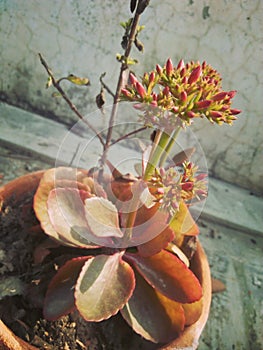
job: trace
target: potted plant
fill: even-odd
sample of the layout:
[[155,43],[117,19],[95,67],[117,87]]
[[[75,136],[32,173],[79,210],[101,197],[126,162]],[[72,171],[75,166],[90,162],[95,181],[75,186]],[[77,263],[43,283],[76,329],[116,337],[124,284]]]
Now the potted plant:
[[[192,204],[205,198],[207,193],[206,174],[199,171],[198,166],[191,161],[192,147],[173,155],[173,146],[180,130],[188,128],[196,118],[203,118],[220,125],[224,123],[232,124],[240,110],[230,108],[235,91],[222,91],[220,74],[207,63],[191,62],[185,64],[182,59],[175,67],[169,57],[163,66],[157,64],[153,70],[138,78],[129,68],[137,62],[129,56],[134,44],[140,52],[143,47],[137,36],[144,27],[139,25],[140,16],[148,6],[149,1],[131,0],[130,5],[133,18],[123,23],[124,35],[122,39],[123,55],[116,55],[121,65],[119,77],[115,93],[105,84],[101,75],[102,90],[95,100],[101,110],[104,104],[104,90],[114,97],[106,135],[102,134],[79,112],[62,87],[62,81],[67,80],[78,85],[87,85],[89,80],[72,75],[56,79],[43,56],[38,55],[48,75],[48,86],[53,86],[74,112],[95,134],[103,147],[98,167],[85,170],[68,167],[59,167],[25,176],[3,187],[0,191],[2,212],[9,206],[23,206],[23,220],[28,213],[24,208],[33,207],[36,222],[49,239],[34,245],[34,261],[41,264],[54,257],[56,268],[52,270],[50,281],[41,280],[40,286],[46,290],[44,300],[40,300],[45,318],[51,322],[71,313],[79,313],[87,323],[104,321],[118,313],[139,337],[147,340],[147,349],[195,349],[208,316],[211,297],[211,283],[208,263],[198,239],[199,230],[189,210]],[[135,175],[121,173],[110,161],[108,155],[111,146],[145,130],[151,131],[148,145],[143,146],[140,165]],[[112,140],[118,105],[125,102],[133,105],[135,119],[139,118],[141,127]],[[0,336],[4,349],[31,349],[31,345],[10,334],[5,337],[5,326],[2,325]]]

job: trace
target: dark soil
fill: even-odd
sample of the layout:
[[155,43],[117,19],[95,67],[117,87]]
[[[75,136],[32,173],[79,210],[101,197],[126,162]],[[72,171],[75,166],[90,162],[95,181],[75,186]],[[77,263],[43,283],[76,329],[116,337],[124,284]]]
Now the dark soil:
[[47,237],[40,229],[39,224],[33,213],[32,204],[32,193],[27,200],[15,206],[11,203],[0,205],[0,318],[19,336],[40,349],[69,350],[153,350],[161,347],[145,340],[133,332],[119,314],[105,321],[99,323],[87,322],[82,319],[76,311],[54,322],[50,322],[43,319],[42,312],[43,299],[49,282],[59,266],[72,257],[79,256],[80,251],[75,251],[71,248],[61,247],[44,250],[44,255],[37,253],[37,258],[41,260],[48,253],[41,264],[36,264],[34,254],[38,246],[47,241]]

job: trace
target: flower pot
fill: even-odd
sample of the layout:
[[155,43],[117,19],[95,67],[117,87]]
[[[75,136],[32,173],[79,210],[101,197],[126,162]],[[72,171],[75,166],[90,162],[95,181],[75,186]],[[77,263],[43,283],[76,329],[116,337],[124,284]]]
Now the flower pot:
[[[211,298],[211,284],[210,271],[207,259],[201,244],[198,241],[197,250],[192,261],[192,269],[200,281],[203,289],[203,307],[201,316],[195,323],[190,326],[186,327],[179,337],[170,343],[159,348],[163,350],[182,349],[196,349],[198,345],[198,341],[207,320],[209,313]],[[27,198],[32,197],[36,190],[44,171],[40,171],[20,177],[14,180],[0,188],[0,209],[10,206],[14,208],[17,205],[21,204]],[[0,320],[0,350],[32,350],[37,348],[29,344],[18,337]]]

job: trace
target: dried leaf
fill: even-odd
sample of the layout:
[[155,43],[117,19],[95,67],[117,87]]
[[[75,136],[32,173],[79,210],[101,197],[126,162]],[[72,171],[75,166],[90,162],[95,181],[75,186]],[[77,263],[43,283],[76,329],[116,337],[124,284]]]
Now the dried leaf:
[[135,285],[134,271],[129,264],[122,260],[123,253],[121,252],[113,255],[99,255],[88,260],[82,270],[77,283],[75,293],[76,305],[82,317],[88,321],[100,321],[108,318],[115,314],[122,308],[132,295]]
[[225,284],[221,281],[217,279],[212,278],[212,293],[217,293],[222,292],[226,290],[226,288]]

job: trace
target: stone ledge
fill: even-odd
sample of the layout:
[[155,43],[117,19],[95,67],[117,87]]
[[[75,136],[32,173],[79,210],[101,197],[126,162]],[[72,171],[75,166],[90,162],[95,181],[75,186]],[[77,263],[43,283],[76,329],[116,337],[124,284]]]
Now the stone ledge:
[[[94,142],[89,145],[88,154],[87,153],[87,137],[83,137],[73,133],[69,133],[66,126],[40,116],[6,104],[1,102],[0,107],[0,143],[18,153],[25,152],[52,165],[58,165],[69,164],[75,155],[75,160],[72,166],[89,167],[96,164],[99,155],[100,145]],[[251,234],[262,235],[263,221],[262,215],[263,211],[263,198],[252,195],[248,191],[238,187],[210,177],[209,180],[209,195],[201,214],[203,218],[231,228]],[[118,145],[117,152],[111,152],[111,159],[114,164],[118,164],[119,160],[123,157],[127,159],[139,159],[138,155],[135,151],[119,146]],[[129,172],[129,162],[125,162],[122,166],[122,171]],[[63,142],[63,151],[60,147]],[[76,147],[78,147],[78,151],[76,155]],[[88,135],[92,138],[92,134]]]

